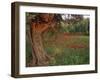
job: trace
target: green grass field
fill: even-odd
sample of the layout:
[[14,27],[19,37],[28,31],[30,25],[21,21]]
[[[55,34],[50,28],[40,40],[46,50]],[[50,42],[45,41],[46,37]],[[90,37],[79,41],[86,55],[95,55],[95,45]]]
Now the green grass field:
[[[49,36],[48,38],[48,34],[45,34],[43,38],[43,42],[44,48],[47,53],[50,57],[51,58],[49,62],[49,63],[48,67],[49,66],[65,65],[74,65],[85,64],[89,64],[89,36],[81,35],[72,35],[58,34],[55,36],[49,35]],[[32,58],[32,51],[29,40],[30,39],[26,38],[27,43],[26,46],[26,64],[29,63]]]
[[74,65],[85,64],[89,64],[89,36],[79,35],[74,35],[76,36],[72,35],[69,35],[59,34],[55,36],[53,36],[48,38],[47,36],[47,38],[45,37],[43,44],[44,42],[44,47],[47,53],[47,54],[51,56],[51,59],[49,65],[53,65],[51,66],[56,65]]

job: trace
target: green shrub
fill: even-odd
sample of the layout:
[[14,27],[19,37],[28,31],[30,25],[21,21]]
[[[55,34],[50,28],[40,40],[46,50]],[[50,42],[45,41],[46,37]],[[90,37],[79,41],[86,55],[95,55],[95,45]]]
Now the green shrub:
[[80,21],[75,23],[66,24],[63,22],[61,22],[61,29],[60,27],[61,30],[59,31],[64,32],[74,33],[78,32],[82,33],[84,35],[89,35],[89,20],[88,19],[84,19]]

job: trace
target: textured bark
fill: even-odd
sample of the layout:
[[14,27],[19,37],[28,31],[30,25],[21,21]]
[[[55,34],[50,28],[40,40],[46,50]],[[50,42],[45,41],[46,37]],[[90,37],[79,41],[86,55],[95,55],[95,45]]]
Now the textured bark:
[[43,66],[48,65],[50,58],[45,51],[43,46],[42,39],[42,32],[43,32],[48,28],[48,24],[45,24],[41,23],[43,24],[39,23],[32,23],[31,29],[32,33],[31,31],[31,37],[33,46],[32,47],[33,51],[32,56],[33,54],[33,61],[31,63],[32,66]]
[[41,34],[36,32],[35,31],[32,35],[33,39],[32,38],[33,42],[34,46],[33,44],[34,52],[36,53],[34,53],[36,56],[37,61],[36,59],[36,65],[47,65],[48,64],[48,60],[49,60],[48,56],[45,51],[43,47]]
[[37,19],[33,21],[32,22],[30,28],[31,26],[30,34],[31,32],[31,42],[33,51],[32,54],[33,59],[29,64],[29,66],[43,66],[48,65],[50,58],[50,56],[48,56],[44,49],[42,41],[42,33],[50,27],[54,28],[53,27],[55,26],[55,22],[53,18],[54,18],[54,17],[53,13],[52,15],[48,14],[41,14],[40,16],[39,14],[39,19]]

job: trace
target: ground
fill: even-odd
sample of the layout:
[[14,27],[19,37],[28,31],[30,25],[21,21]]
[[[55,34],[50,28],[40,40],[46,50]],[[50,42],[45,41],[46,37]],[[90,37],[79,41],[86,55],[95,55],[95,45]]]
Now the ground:
[[[85,35],[79,35],[63,33],[49,33],[49,32],[43,35],[43,42],[44,48],[47,53],[50,57],[51,58],[49,62],[49,66],[62,65],[74,65],[85,64],[89,64],[89,36]],[[26,42],[27,40],[26,48],[27,46],[26,51],[26,61],[27,61],[26,63],[30,62],[31,58],[32,60],[31,49],[30,43],[27,37],[26,40],[27,38]]]
[[51,56],[51,60],[49,64],[50,65],[73,65],[84,64],[88,64],[89,62],[89,36],[81,35],[75,35],[74,33],[74,35],[62,33],[58,34],[56,36],[52,36],[48,38],[48,35],[46,39],[46,34],[43,42],[44,43],[44,47],[48,55],[49,54]]

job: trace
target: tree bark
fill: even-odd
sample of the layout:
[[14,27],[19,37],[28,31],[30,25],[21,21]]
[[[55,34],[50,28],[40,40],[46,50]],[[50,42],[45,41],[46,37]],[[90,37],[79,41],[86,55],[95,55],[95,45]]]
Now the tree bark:
[[49,57],[44,49],[42,41],[42,32],[44,32],[48,27],[48,25],[44,24],[36,23],[32,23],[31,28],[31,42],[33,51],[32,54],[33,59],[30,63],[29,66],[43,66],[48,65],[50,59],[50,55]]
[[35,56],[37,60],[36,61],[36,65],[40,65],[38,66],[43,65],[48,65],[48,56],[43,47],[42,41],[42,37],[40,33],[36,32],[33,32],[32,36],[33,44],[34,52],[36,53],[33,53],[37,56]]
[[[44,49],[42,39],[43,41],[42,37],[42,33],[46,31],[48,29],[49,29],[50,26],[53,30],[55,30],[54,27],[56,23],[56,19],[54,19],[54,14],[40,14],[37,18],[36,16],[36,20],[33,20],[30,27],[31,27],[30,31],[31,37],[31,42],[33,51],[32,54],[33,59],[30,64],[30,66],[44,66],[49,64],[50,56],[49,57]],[[39,21],[38,19],[39,17]]]

